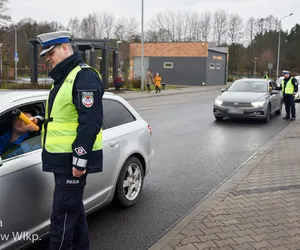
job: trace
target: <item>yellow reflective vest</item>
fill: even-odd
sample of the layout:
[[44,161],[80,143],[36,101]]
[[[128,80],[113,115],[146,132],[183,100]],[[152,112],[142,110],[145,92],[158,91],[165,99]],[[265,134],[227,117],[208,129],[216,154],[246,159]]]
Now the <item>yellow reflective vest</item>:
[[[73,153],[72,145],[77,136],[78,118],[78,114],[75,106],[73,103],[73,97],[72,95],[74,82],[78,73],[82,68],[81,66],[77,66],[71,71],[60,88],[54,100],[53,105],[50,116],[49,118],[48,113],[48,99],[46,105],[46,111],[45,118],[47,122],[47,128],[45,132],[44,125],[42,129],[42,146],[50,153]],[[102,128],[97,136],[93,146],[93,151],[100,150],[103,148],[102,141]],[[98,74],[101,80],[101,77],[97,70],[94,69]],[[90,67],[86,65],[85,67]],[[55,86],[53,84],[52,88]]]
[[286,94],[293,94],[294,92],[294,87],[292,83],[292,81],[293,77],[291,77],[287,83],[285,88],[284,83],[284,79],[282,82],[282,92]]

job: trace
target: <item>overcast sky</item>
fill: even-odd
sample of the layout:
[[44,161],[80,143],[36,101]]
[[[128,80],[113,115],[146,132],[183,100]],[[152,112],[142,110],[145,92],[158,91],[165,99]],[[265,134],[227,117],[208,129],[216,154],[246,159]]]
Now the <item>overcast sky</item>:
[[[114,13],[116,17],[135,17],[139,23],[141,20],[141,0],[55,0],[45,1],[37,0],[10,0],[9,8],[12,17],[14,21],[18,21],[26,17],[30,17],[38,21],[57,21],[66,26],[70,17],[84,17],[93,12],[107,12]],[[239,13],[245,21],[251,16],[256,18],[261,17],[265,17],[270,14],[280,18],[292,12],[295,14],[283,20],[282,25],[284,30],[292,28],[296,23],[300,23],[300,0],[172,0],[144,0],[144,12],[145,26],[147,25],[147,21],[152,18],[155,14],[169,10],[193,10],[201,13],[204,10],[214,11],[220,8],[225,10],[229,13]]]

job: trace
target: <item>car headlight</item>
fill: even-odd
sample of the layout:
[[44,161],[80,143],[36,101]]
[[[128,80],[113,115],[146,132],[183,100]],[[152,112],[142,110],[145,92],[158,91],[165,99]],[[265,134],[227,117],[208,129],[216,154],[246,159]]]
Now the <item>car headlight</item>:
[[252,102],[251,105],[255,107],[262,107],[265,103],[265,101],[258,101],[256,102]]
[[222,105],[223,101],[219,100],[216,99],[215,102],[215,104],[220,105]]

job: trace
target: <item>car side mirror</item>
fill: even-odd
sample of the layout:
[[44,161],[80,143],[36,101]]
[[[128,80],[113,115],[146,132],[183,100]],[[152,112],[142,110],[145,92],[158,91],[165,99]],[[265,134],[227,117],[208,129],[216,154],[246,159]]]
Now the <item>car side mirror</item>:
[[221,92],[224,92],[228,89],[221,89]]
[[1,155],[0,158],[0,168],[3,164],[3,161]]

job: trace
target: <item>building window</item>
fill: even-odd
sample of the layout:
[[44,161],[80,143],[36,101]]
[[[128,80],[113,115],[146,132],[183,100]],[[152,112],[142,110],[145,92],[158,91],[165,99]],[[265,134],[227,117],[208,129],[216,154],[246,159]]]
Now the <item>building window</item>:
[[164,62],[164,68],[173,68],[173,62]]
[[220,64],[217,64],[217,69],[220,69]]
[[214,63],[210,63],[210,69],[215,69],[215,64]]

